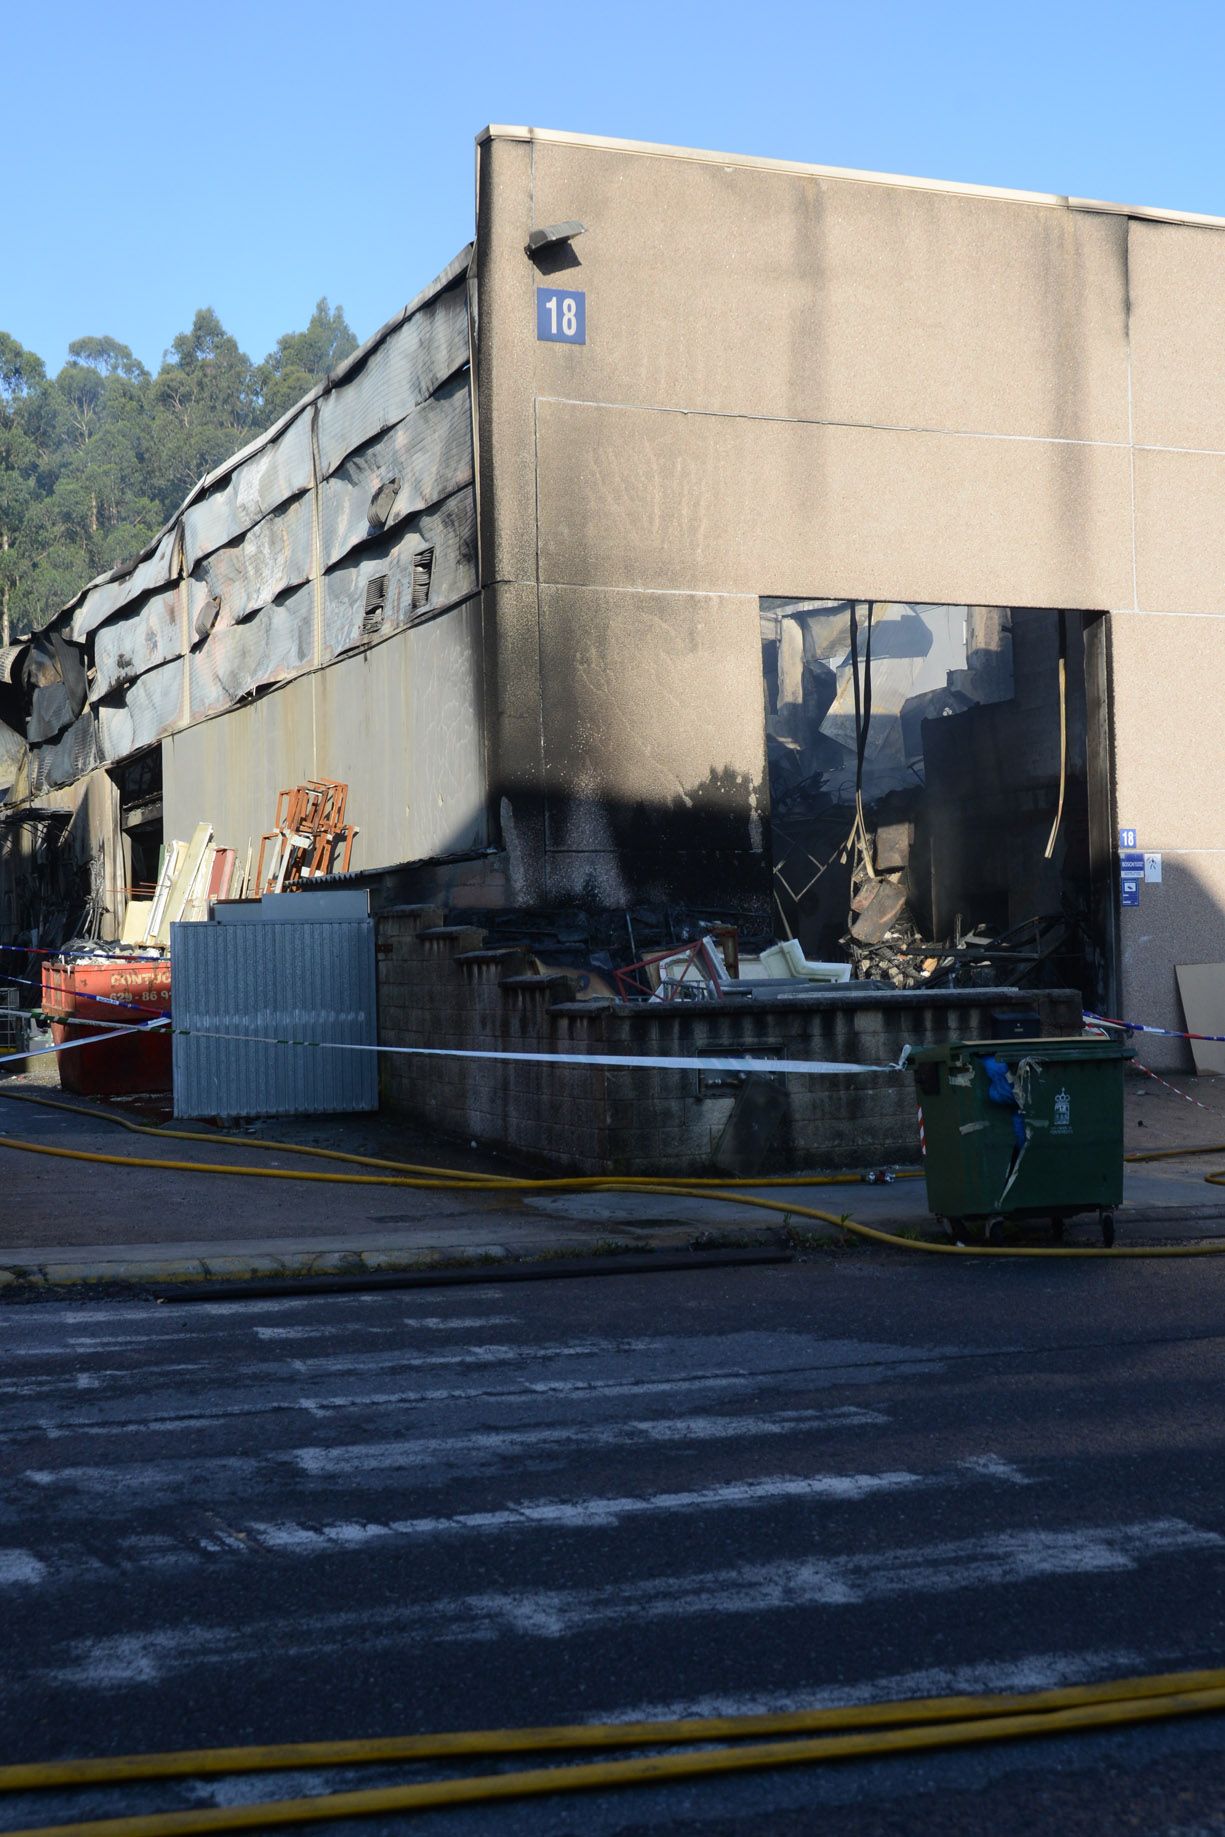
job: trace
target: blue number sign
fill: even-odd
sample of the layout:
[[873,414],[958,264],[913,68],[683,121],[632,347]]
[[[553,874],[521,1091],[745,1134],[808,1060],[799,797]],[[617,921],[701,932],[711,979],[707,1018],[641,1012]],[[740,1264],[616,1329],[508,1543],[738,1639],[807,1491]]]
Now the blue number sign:
[[536,288],[536,327],[538,340],[584,345],[586,341],[586,306],[585,293],[581,291],[563,291],[553,288]]
[[1137,831],[1133,828],[1119,828],[1119,848],[1124,851],[1135,850],[1137,846]]

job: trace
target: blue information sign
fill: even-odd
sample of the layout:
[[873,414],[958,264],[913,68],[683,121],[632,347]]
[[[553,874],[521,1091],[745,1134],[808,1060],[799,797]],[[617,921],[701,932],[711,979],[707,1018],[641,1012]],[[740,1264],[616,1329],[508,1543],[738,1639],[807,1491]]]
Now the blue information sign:
[[1139,851],[1121,851],[1119,859],[1121,875],[1125,878],[1143,879],[1145,875],[1145,858],[1143,853]]
[[1126,877],[1121,882],[1120,905],[1125,908],[1131,908],[1138,907],[1140,903],[1140,887],[1141,883],[1138,879]]
[[582,345],[586,343],[586,292],[538,287],[536,291],[536,327],[538,340]]
[[1138,847],[1137,832],[1134,828],[1119,828],[1119,850],[1134,850]]

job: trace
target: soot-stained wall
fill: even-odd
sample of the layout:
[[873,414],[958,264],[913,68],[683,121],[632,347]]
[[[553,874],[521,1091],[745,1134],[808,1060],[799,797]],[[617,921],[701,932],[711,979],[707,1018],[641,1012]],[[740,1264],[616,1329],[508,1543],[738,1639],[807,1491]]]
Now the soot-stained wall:
[[[766,787],[758,630],[758,598],[834,594],[867,599],[1108,613],[1115,805],[1098,809],[1099,855],[1117,818],[1167,854],[1165,882],[1122,918],[1122,997],[1157,1023],[1180,1026],[1173,963],[1218,956],[1225,888],[1225,752],[1210,723],[1169,719],[1168,688],[1206,709],[1225,693],[1225,651],[1213,640],[1225,607],[1225,377],[1214,355],[1225,332],[1225,227],[1038,194],[1005,193],[517,129],[490,129],[478,148],[480,310],[478,371],[491,780],[522,899],[554,899],[587,887],[610,900],[697,884],[711,900],[769,883],[762,843]],[[538,340],[534,292],[541,283],[585,293],[585,343]],[[577,219],[586,231],[541,270],[524,251],[531,229]],[[692,838],[717,836],[707,864]]]

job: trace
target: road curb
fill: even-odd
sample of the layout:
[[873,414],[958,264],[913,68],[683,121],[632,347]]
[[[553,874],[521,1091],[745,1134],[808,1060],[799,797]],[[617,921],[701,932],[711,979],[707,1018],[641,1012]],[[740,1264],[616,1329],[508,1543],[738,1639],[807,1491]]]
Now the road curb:
[[[848,1243],[837,1227],[793,1216],[786,1224],[738,1224],[722,1230],[684,1228],[680,1220],[645,1229],[630,1223],[611,1228],[601,1237],[544,1235],[515,1242],[480,1242],[462,1247],[427,1245],[327,1249],[176,1257],[127,1254],[91,1259],[45,1259],[35,1250],[0,1262],[0,1293],[68,1287],[123,1287],[387,1274],[413,1271],[452,1270],[579,1257],[616,1257],[643,1253],[789,1246],[802,1252]],[[1153,1226],[1185,1227],[1225,1221],[1225,1208],[1148,1208],[1119,1214],[1121,1230],[1143,1233],[1139,1241],[1153,1242]],[[875,1228],[943,1242],[945,1231],[931,1220],[911,1217],[871,1220]]]
[[175,1259],[134,1257],[101,1261],[12,1263],[0,1266],[0,1287],[53,1287],[77,1285],[190,1283],[200,1281],[260,1279],[374,1273],[512,1261],[514,1253],[501,1244],[476,1245],[459,1255],[439,1250],[408,1252],[370,1250],[248,1256],[240,1255]]
[[481,1243],[457,1249],[434,1246],[308,1251],[294,1253],[173,1258],[129,1256],[92,1260],[40,1260],[37,1254],[0,1264],[0,1291],[86,1286],[134,1286],[302,1279],[326,1276],[355,1277],[417,1271],[446,1271],[580,1257],[619,1257],[660,1251],[793,1247],[796,1235],[776,1226],[748,1227],[723,1232],[699,1231],[678,1244],[674,1225],[654,1234],[637,1233],[632,1237],[540,1238],[517,1244]]

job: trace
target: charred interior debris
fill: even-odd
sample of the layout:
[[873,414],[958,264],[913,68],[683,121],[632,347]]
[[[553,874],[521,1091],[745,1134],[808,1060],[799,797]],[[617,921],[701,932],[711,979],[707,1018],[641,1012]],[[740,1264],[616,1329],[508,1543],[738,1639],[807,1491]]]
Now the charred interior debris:
[[[713,767],[703,796],[651,810],[605,802],[600,815],[628,881],[648,897],[610,904],[599,892],[561,906],[522,905],[493,915],[498,937],[582,978],[585,991],[624,997],[653,992],[619,976],[647,957],[681,949],[715,933],[734,933],[738,954],[752,961],[780,940],[794,940],[803,960],[847,965],[854,981],[876,987],[1073,986],[1090,1002],[1100,1001],[1106,966],[1089,849],[1090,754],[1082,615],[1043,609],[765,597],[759,604],[768,798],[764,850],[749,851],[743,829],[744,783],[726,785]],[[19,801],[6,809],[0,851],[20,845],[36,873],[19,911],[10,886],[6,916],[11,935],[59,943],[69,935],[104,936],[108,902],[94,851],[80,847],[81,814]],[[107,770],[124,896],[146,896],[155,882],[164,841],[162,749],[151,746]],[[0,684],[0,713],[33,733],[76,720],[87,683],[88,658],[54,632],[29,647],[16,684]],[[392,870],[367,875],[376,907],[395,900],[398,877]],[[715,995],[709,978],[694,974],[675,993],[687,999]],[[459,905],[455,922],[490,921],[488,908]],[[671,879],[674,897],[650,897],[653,883]]]
[[1105,969],[1089,844],[1090,759],[1081,614],[1027,608],[762,598],[761,621],[774,905],[779,927],[815,959],[848,955],[855,977],[900,987],[969,985],[986,980],[1079,987],[1087,1002],[1100,1001]]

